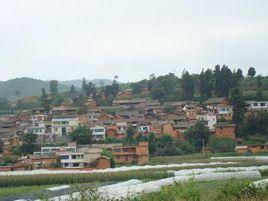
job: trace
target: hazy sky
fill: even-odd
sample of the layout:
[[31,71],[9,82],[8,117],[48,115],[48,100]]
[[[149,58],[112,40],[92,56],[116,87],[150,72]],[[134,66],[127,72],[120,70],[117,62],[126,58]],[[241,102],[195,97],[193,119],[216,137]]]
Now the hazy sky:
[[254,66],[258,73],[268,75],[268,0],[246,0],[146,0],[16,0],[0,0],[0,80],[6,80],[12,78],[25,76],[43,79],[54,79],[65,80],[85,77],[90,79],[97,78],[111,78],[115,75],[119,75],[119,81],[134,81],[149,77],[152,72],[158,75],[174,72],[180,75],[184,68],[188,69],[191,73],[199,73],[202,68],[213,67],[217,64],[226,64],[233,68],[242,68],[245,72],[250,66]]

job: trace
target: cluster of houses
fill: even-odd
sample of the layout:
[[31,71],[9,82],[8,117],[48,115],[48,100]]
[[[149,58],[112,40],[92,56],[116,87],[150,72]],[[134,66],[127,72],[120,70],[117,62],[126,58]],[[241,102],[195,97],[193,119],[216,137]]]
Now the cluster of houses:
[[[36,152],[31,156],[24,157],[20,159],[19,163],[30,161],[36,167],[51,164],[58,162],[62,168],[84,168],[93,166],[99,168],[110,167],[110,159],[101,155],[103,148],[110,149],[114,156],[115,161],[121,163],[133,163],[144,164],[149,161],[148,142],[142,142],[136,146],[124,146],[121,144],[105,144],[107,139],[121,139],[127,136],[128,128],[132,127],[134,131],[134,136],[154,133],[157,137],[166,134],[185,141],[185,138],[183,134],[185,130],[192,127],[199,121],[204,121],[213,136],[220,138],[230,138],[235,139],[235,124],[231,123],[233,115],[233,108],[226,97],[214,98],[209,98],[204,105],[191,101],[182,101],[166,102],[163,104],[156,100],[142,99],[135,99],[131,97],[129,91],[120,93],[111,106],[98,106],[91,100],[89,104],[89,108],[86,114],[78,114],[78,108],[67,105],[63,105],[59,107],[52,107],[50,111],[47,111],[43,108],[37,108],[33,110],[15,115],[0,115],[0,135],[3,142],[3,155],[8,155],[12,154],[12,147],[21,144],[21,135],[28,132],[35,133],[38,137],[38,142],[41,146],[47,144],[70,144],[65,147],[42,147],[40,152]],[[94,144],[86,147],[81,147],[81,145],[70,145],[71,140],[69,134],[80,126],[85,126],[90,128]],[[246,103],[248,110],[259,110],[268,109],[268,102],[250,101]]]

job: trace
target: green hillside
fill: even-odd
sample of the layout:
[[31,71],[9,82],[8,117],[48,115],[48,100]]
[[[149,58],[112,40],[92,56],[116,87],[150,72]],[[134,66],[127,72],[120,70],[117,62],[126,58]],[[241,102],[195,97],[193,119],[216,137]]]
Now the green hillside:
[[[10,100],[15,100],[21,98],[32,96],[37,96],[41,95],[41,89],[44,88],[48,91],[49,89],[49,82],[31,78],[24,77],[22,78],[17,78],[6,81],[0,81],[0,98],[6,98]],[[66,91],[70,89],[70,88],[71,87],[60,84],[59,83],[58,88],[60,92]]]

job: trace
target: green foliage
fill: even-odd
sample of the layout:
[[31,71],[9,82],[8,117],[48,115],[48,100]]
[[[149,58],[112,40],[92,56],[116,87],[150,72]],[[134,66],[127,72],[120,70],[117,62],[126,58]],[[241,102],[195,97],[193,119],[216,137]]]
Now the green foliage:
[[184,134],[187,138],[190,144],[197,148],[197,150],[201,150],[201,149],[203,145],[203,141],[205,146],[206,145],[209,139],[210,135],[209,130],[204,124],[204,122],[200,121],[199,121],[192,127],[187,129]]
[[[33,96],[37,96],[41,95],[41,89],[43,88],[47,90],[48,91],[50,87],[50,86],[49,82],[44,81],[36,79],[29,78],[23,77],[25,78],[18,78],[9,80],[4,82],[0,82],[0,98],[6,98],[9,100],[15,100],[27,97]],[[60,84],[58,84],[58,90],[59,92],[68,91],[70,87]],[[17,91],[21,92],[19,94],[15,94],[16,90]]]
[[18,149],[22,152],[20,153],[27,154],[33,154],[33,152],[38,150],[39,147],[38,146],[36,142],[37,138],[37,135],[30,132],[28,133],[26,133],[23,137],[23,141],[21,147]]
[[201,101],[204,101],[211,97],[212,97],[213,87],[213,73],[211,69],[207,69],[204,73],[203,69],[199,76],[199,89]]
[[235,179],[233,180],[232,180],[220,188],[220,192],[218,196],[218,199],[221,200],[226,200],[234,198],[243,200],[243,199],[247,197],[247,198],[256,196],[258,190],[252,186],[250,185],[251,181],[245,180],[240,181],[240,180]]
[[194,80],[192,76],[190,75],[188,71],[184,70],[182,74],[181,83],[182,92],[182,96],[183,100],[187,100],[188,101],[193,99],[194,93],[194,89],[195,85],[194,84]]
[[233,106],[233,122],[238,125],[241,125],[243,123],[244,115],[246,111],[245,106],[246,106],[242,99],[242,95],[238,87],[234,88],[233,88],[230,93],[230,101]]
[[153,99],[156,99],[163,103],[165,101],[172,101],[180,99],[180,82],[178,78],[172,73],[170,73],[164,76],[154,77],[152,77],[148,82],[148,88],[150,95]]
[[52,175],[54,174],[48,175],[31,175],[9,176],[1,176],[0,187],[19,186],[45,185],[64,184],[87,183],[97,182],[101,182],[114,181],[112,182],[120,181],[124,181],[129,180],[134,178],[143,180],[152,179],[156,179],[154,180],[166,178],[172,175],[166,171],[141,170],[143,171],[114,172],[112,173],[103,173],[81,174],[58,174]]
[[246,117],[244,123],[244,124],[241,129],[241,131],[243,134],[243,136],[250,135],[254,135],[258,134],[263,136],[268,137],[268,112],[266,111],[259,111],[261,112],[253,113],[249,113]]
[[256,71],[254,67],[250,67],[248,70],[248,76],[252,78],[255,76],[256,72]]
[[157,156],[169,156],[185,154],[194,152],[194,150],[195,150],[193,146],[187,142],[176,141],[169,135],[165,135],[158,137],[157,137],[152,133],[150,133],[148,138],[149,146],[149,150],[150,156],[156,157]]
[[212,148],[214,150],[212,151],[219,152],[233,152],[235,150],[236,142],[235,140],[228,138],[222,138],[210,137],[209,141],[208,142],[207,146]]
[[56,80],[51,80],[50,83],[50,92],[52,95],[56,95],[58,92],[58,81]]
[[39,99],[41,107],[43,107],[47,110],[51,109],[50,108],[50,101],[47,94],[45,89],[43,87],[42,89],[42,94]]
[[70,135],[73,141],[75,141],[79,144],[92,144],[92,135],[91,130],[84,126],[80,126],[72,132],[71,131]]

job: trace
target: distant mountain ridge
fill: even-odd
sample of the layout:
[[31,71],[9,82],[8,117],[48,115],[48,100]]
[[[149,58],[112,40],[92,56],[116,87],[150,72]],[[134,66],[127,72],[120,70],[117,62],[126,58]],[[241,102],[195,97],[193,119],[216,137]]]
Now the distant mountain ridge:
[[[5,81],[0,81],[0,98],[6,98],[10,100],[15,100],[31,96],[40,96],[41,94],[41,89],[44,88],[49,92],[49,81],[47,81],[26,77],[21,77],[23,78],[18,78],[12,79]],[[81,88],[82,82],[82,78],[81,80],[77,79],[78,80],[63,81],[59,81],[58,88],[59,92],[62,92],[70,90],[70,86],[73,84],[77,89]],[[108,85],[113,81],[106,79],[93,79],[95,80],[91,80],[97,85],[100,85],[100,82],[103,81],[104,85]]]

